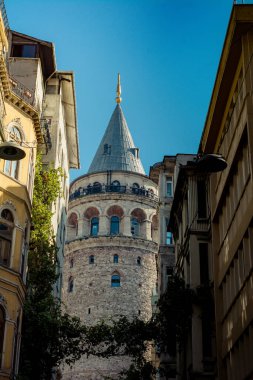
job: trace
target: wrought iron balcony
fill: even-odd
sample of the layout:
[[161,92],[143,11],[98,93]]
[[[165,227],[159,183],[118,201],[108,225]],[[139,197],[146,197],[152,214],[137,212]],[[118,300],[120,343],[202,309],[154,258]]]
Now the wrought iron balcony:
[[146,197],[153,199],[154,201],[158,201],[158,196],[154,194],[151,190],[143,188],[139,188],[131,187],[116,185],[110,184],[112,185],[103,185],[99,184],[97,185],[89,185],[85,188],[81,187],[70,195],[69,197],[69,201],[72,201],[78,198],[80,198],[88,196],[97,194],[110,193],[116,193],[134,195]]
[[35,106],[35,96],[34,91],[33,91],[29,89],[17,80],[17,79],[10,76],[9,75],[9,80],[11,85],[12,91],[21,98],[28,103],[33,106]]

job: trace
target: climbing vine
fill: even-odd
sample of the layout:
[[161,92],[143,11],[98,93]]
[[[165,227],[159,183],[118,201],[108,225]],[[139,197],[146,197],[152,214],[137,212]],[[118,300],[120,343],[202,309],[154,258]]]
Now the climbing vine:
[[33,198],[32,219],[32,227],[30,239],[28,261],[27,296],[24,309],[20,361],[20,368],[18,380],[44,380],[51,379],[53,369],[65,360],[68,364],[79,358],[81,354],[78,348],[80,344],[83,328],[80,322],[77,318],[73,318],[66,314],[62,313],[60,302],[52,295],[52,288],[57,278],[56,271],[57,249],[51,224],[53,204],[61,194],[61,181],[62,173],[61,169],[56,169],[49,167],[43,168],[41,158],[38,156],[36,167]]

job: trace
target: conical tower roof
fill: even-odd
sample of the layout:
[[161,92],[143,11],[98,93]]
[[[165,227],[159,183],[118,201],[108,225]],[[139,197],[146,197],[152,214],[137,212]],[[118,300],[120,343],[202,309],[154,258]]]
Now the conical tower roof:
[[116,99],[117,105],[112,115],[107,128],[87,173],[102,172],[109,170],[114,171],[120,170],[145,174],[142,164],[139,158],[139,149],[135,147],[134,143],[126,122],[120,103],[121,102],[120,77],[118,77],[117,95]]

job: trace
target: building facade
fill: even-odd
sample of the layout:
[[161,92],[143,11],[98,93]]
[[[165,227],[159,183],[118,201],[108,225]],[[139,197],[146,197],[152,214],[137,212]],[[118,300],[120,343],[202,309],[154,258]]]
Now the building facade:
[[[44,164],[63,168],[62,184],[63,195],[55,206],[55,216],[52,222],[59,248],[58,256],[59,272],[62,268],[66,212],[68,196],[68,184],[69,168],[79,168],[79,162],[77,138],[74,81],[72,72],[57,72],[53,44],[9,30],[6,26],[7,18],[1,2],[0,29],[0,147],[1,153],[6,152],[6,157],[1,156],[0,167],[0,300],[0,379],[10,379],[15,377],[18,371],[19,353],[21,334],[22,314],[26,291],[27,256],[31,223],[33,187],[36,158],[38,150],[42,152]],[[14,151],[21,152],[24,157],[18,161],[8,157]],[[61,274],[55,288],[56,295],[60,297],[61,279]],[[9,144],[5,149],[3,144]]]
[[253,136],[252,132],[253,124],[252,82],[253,66],[252,62],[253,50],[253,5],[242,4],[233,6],[223,48],[200,146],[200,151],[207,153],[213,152],[222,154],[227,161],[228,165],[227,169],[211,177],[210,191],[212,232],[212,249],[215,301],[217,348],[218,378],[226,380],[252,379],[253,375],[253,258],[253,232],[252,228],[253,212]]
[[27,99],[36,109],[38,113],[38,127],[42,131],[43,139],[40,149],[43,165],[62,169],[62,184],[61,182],[62,194],[58,198],[57,202],[52,206],[53,215],[52,224],[58,249],[57,269],[59,276],[54,290],[56,297],[61,298],[62,276],[65,236],[65,230],[68,200],[69,190],[69,172],[71,168],[80,168],[79,158],[75,93],[73,72],[61,71],[56,71],[56,61],[54,47],[53,43],[45,41],[13,31],[9,31],[9,47],[8,60],[9,74],[13,91],[18,94],[23,94]]
[[[1,151],[0,168],[0,297],[0,379],[13,379],[18,371],[19,353],[23,307],[26,291],[26,274],[27,252],[31,222],[31,211],[35,161],[38,144],[42,144],[43,136],[39,123],[39,113],[37,107],[30,100],[31,93],[17,92],[13,89],[12,79],[9,75],[7,62],[6,60],[10,50],[10,46],[7,39],[8,31],[4,22],[8,19],[3,14],[4,7],[2,3],[0,18],[0,128],[1,143],[0,147]],[[19,160],[13,160],[13,155],[15,156],[18,151],[23,153]],[[9,148],[3,149],[4,145],[17,144]]]
[[[103,320],[109,322],[111,318],[117,318],[122,315],[132,318],[136,316],[148,320],[152,315],[151,297],[156,286],[157,275],[156,266],[156,257],[158,249],[157,238],[157,216],[158,194],[157,185],[145,175],[139,156],[139,150],[135,147],[120,104],[120,85],[118,83],[117,104],[104,135],[89,169],[88,173],[78,178],[71,184],[67,228],[67,241],[65,249],[64,282],[64,301],[66,305],[67,312],[80,318],[85,324],[90,325]],[[63,379],[85,379],[89,380],[102,379],[107,376],[111,378],[118,379],[120,371],[130,366],[130,358],[99,359],[94,357],[84,357],[71,368],[64,368]]]
[[175,244],[175,254],[176,258],[175,269],[176,274],[183,278],[187,289],[191,289],[193,294],[192,299],[190,322],[180,349],[177,350],[177,380],[190,379],[205,379],[214,380],[216,377],[216,357],[215,324],[213,290],[213,277],[211,247],[211,231],[210,208],[209,194],[208,189],[210,173],[196,164],[197,161],[196,156],[188,156],[188,161],[180,165],[175,177],[175,188],[174,199],[171,211],[169,227],[173,232]]

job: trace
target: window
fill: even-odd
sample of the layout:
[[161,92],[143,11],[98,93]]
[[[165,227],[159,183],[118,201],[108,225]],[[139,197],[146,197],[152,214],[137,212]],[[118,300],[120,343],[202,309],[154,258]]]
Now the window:
[[172,197],[173,195],[173,180],[171,176],[170,176],[166,178],[166,196],[168,197]]
[[132,218],[131,221],[131,234],[134,236],[139,236],[140,228],[140,224],[137,218]]
[[111,281],[111,287],[120,287],[120,276],[118,274],[114,274],[113,276],[112,274]]
[[102,154],[106,155],[110,155],[111,153],[111,145],[105,144],[104,145],[104,153]]
[[0,224],[0,264],[2,264],[8,266],[10,265],[11,250],[12,244],[12,237],[14,226],[14,221],[12,213],[7,209],[3,209],[1,213]]
[[[19,169],[20,162],[18,160],[16,161],[12,161],[6,160],[5,162],[4,169],[4,173],[5,173],[12,177],[16,179],[18,179]],[[18,143],[22,141],[22,137],[20,131],[14,126],[10,128],[9,133],[9,140],[12,141],[16,142]]]
[[120,191],[120,182],[116,180],[112,182],[111,187],[111,191],[118,192]]
[[173,275],[173,267],[170,266],[166,266],[166,275],[170,277]]
[[169,245],[173,244],[173,240],[172,233],[169,231],[167,231],[166,234],[166,244]]
[[200,284],[208,284],[209,282],[209,273],[208,254],[208,243],[199,243],[199,259],[200,277]]
[[138,257],[137,260],[137,265],[141,265],[141,257]]
[[132,188],[132,192],[135,194],[139,194],[139,189],[140,187],[138,183],[133,183]]
[[36,45],[34,44],[14,44],[12,50],[12,56],[15,57],[34,58],[36,58]]
[[206,186],[206,181],[203,179],[197,181],[197,189],[198,213],[198,217],[201,218],[206,218],[207,216],[207,208],[206,191],[207,191]]
[[[3,350],[4,337],[5,327],[5,313],[2,307],[0,307],[0,358],[2,360]],[[1,364],[1,360],[0,361],[0,365]]]
[[92,236],[96,236],[98,235],[99,227],[99,218],[97,217],[93,217],[91,220],[91,226],[90,235]]
[[120,257],[116,254],[114,254],[113,259],[113,263],[117,263],[116,264],[118,263],[118,258]]
[[98,182],[94,182],[93,184],[92,193],[100,193],[102,189],[102,187],[100,183]]
[[90,255],[89,258],[89,264],[94,264],[95,263],[95,259],[94,255]]
[[71,292],[73,292],[74,282],[74,281],[73,277],[69,277],[68,284],[68,290],[69,294]]
[[111,219],[110,229],[110,233],[111,235],[115,235],[119,234],[119,221],[120,221],[118,216],[112,216]]
[[69,262],[70,266],[70,268],[73,268],[74,264],[74,260],[72,257]]
[[26,225],[25,229],[23,239],[22,251],[21,262],[20,272],[22,276],[24,279],[25,281],[25,268],[26,260],[28,249],[28,228]]

